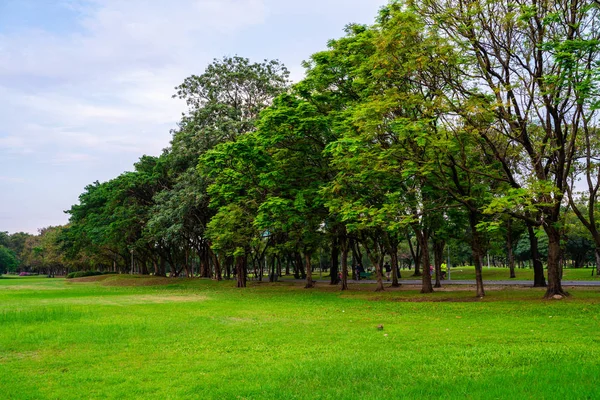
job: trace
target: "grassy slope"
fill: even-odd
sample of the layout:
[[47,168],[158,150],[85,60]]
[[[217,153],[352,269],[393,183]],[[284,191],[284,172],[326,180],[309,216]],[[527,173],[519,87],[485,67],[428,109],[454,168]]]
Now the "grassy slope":
[[[0,392],[3,398],[35,399],[46,398],[261,398],[448,398],[600,398],[600,343],[598,317],[600,309],[600,290],[578,290],[565,302],[540,301],[541,291],[532,289],[489,291],[486,300],[474,303],[472,291],[440,292],[425,296],[409,290],[374,294],[364,285],[345,295],[327,287],[309,291],[284,283],[275,286],[264,284],[237,291],[230,282],[174,280],[159,286],[106,286],[154,281],[112,276],[101,282],[73,283],[59,279],[21,278],[0,280]],[[378,324],[384,324],[384,331],[375,329]]]

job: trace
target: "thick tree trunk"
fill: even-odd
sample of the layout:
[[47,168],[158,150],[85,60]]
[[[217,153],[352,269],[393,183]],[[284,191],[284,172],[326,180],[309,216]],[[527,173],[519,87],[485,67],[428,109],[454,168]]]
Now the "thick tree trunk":
[[483,284],[482,271],[482,259],[481,242],[480,235],[478,231],[477,226],[479,221],[478,216],[475,212],[470,212],[469,220],[472,233],[472,240],[471,242],[472,254],[475,266],[476,278],[476,293],[477,297],[484,297],[485,293]]
[[[419,228],[414,228],[414,231],[417,238],[420,249],[420,262],[423,266],[422,279],[422,286],[421,293],[431,293],[434,291],[432,285],[430,267],[429,269],[430,262],[430,258],[428,246],[428,235],[423,231]],[[418,261],[415,266],[415,276],[416,274],[419,263]]]
[[595,250],[595,259],[596,275],[599,276],[600,272],[600,248],[597,247]]
[[237,288],[245,288],[247,284],[247,276],[246,272],[247,268],[246,263],[246,256],[238,256],[236,261]]
[[330,285],[337,285],[340,280],[338,274],[339,269],[338,268],[339,262],[338,264],[339,254],[339,244],[338,246],[339,241],[337,237],[332,240],[331,254],[330,275]]
[[561,279],[561,267],[560,263],[561,258],[560,237],[560,231],[550,224],[546,224],[544,228],[548,236],[549,243],[548,244],[548,262],[547,266],[548,274],[548,284],[545,296],[548,299],[554,296],[566,296],[569,294],[562,290]]
[[515,269],[515,263],[513,250],[512,229],[512,224],[510,219],[509,218],[507,225],[507,246],[508,262],[508,266],[510,270],[510,278],[512,279],[516,278]]
[[542,262],[539,253],[538,244],[538,240],[536,236],[532,225],[528,224],[527,226],[530,243],[530,247],[534,272],[534,282],[533,287],[547,287],[546,281],[544,275],[544,271]]
[[305,289],[314,288],[315,285],[314,282],[312,278],[312,273],[311,256],[308,252],[304,252],[306,268],[306,282]]

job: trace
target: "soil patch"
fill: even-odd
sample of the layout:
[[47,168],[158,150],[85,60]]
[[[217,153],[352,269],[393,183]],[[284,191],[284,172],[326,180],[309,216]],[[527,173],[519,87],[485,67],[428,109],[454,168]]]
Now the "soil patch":
[[114,275],[96,275],[98,276],[93,276],[77,278],[68,279],[67,282],[96,282],[103,281],[109,278],[114,277]]
[[158,277],[150,276],[138,277],[134,277],[128,276],[126,277],[114,277],[114,279],[108,279],[103,282],[104,287],[105,286],[130,287],[135,286],[155,286],[166,285],[179,282],[179,281],[172,278]]

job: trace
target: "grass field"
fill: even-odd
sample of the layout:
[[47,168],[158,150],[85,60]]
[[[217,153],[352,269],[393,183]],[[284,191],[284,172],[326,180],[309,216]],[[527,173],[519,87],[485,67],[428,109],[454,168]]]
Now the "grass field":
[[146,399],[190,398],[213,399],[390,399],[459,398],[482,399],[600,399],[600,289],[571,289],[573,296],[563,301],[541,301],[543,289],[490,289],[483,301],[475,300],[473,290],[442,291],[421,296],[414,287],[374,294],[370,285],[353,285],[347,294],[322,284],[315,290],[305,290],[293,283],[255,284],[244,290],[235,289],[233,283],[198,280],[105,276],[76,282],[61,279],[27,278],[0,279],[0,398],[9,399],[141,398]]

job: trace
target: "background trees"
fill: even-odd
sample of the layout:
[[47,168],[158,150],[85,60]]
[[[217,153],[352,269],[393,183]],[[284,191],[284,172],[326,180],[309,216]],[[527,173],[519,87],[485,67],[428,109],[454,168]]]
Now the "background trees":
[[[384,290],[381,267],[388,258],[394,266],[393,285],[398,285],[399,265],[408,263],[422,279],[422,292],[433,291],[429,265],[435,266],[438,285],[445,245],[452,247],[455,261],[475,265],[478,296],[484,296],[482,264],[486,255],[494,262],[509,266],[507,276],[515,276],[515,266],[533,265],[537,287],[546,285],[542,256],[547,259],[548,283],[547,297],[562,295],[561,270],[567,262],[577,267],[590,264],[593,249],[600,269],[600,249],[596,214],[598,183],[597,121],[600,44],[597,3],[587,0],[564,0],[549,2],[471,0],[458,3],[444,0],[393,1],[381,9],[373,26],[348,25],[342,38],[329,41],[327,49],[308,58],[305,78],[290,87],[287,69],[277,61],[253,62],[238,56],[216,60],[200,75],[191,75],[175,90],[188,106],[167,149],[158,157],[142,156],[132,171],[107,182],[90,184],[70,211],[70,225],[41,231],[40,236],[0,235],[0,247],[11,250],[21,267],[41,270],[50,268],[93,268],[115,271],[223,278],[236,275],[238,287],[245,287],[248,275],[261,280],[267,271],[271,280],[290,271],[313,287],[312,266],[327,264],[331,283],[347,288],[347,263],[373,265],[380,290]],[[577,184],[582,177],[588,188]]]

